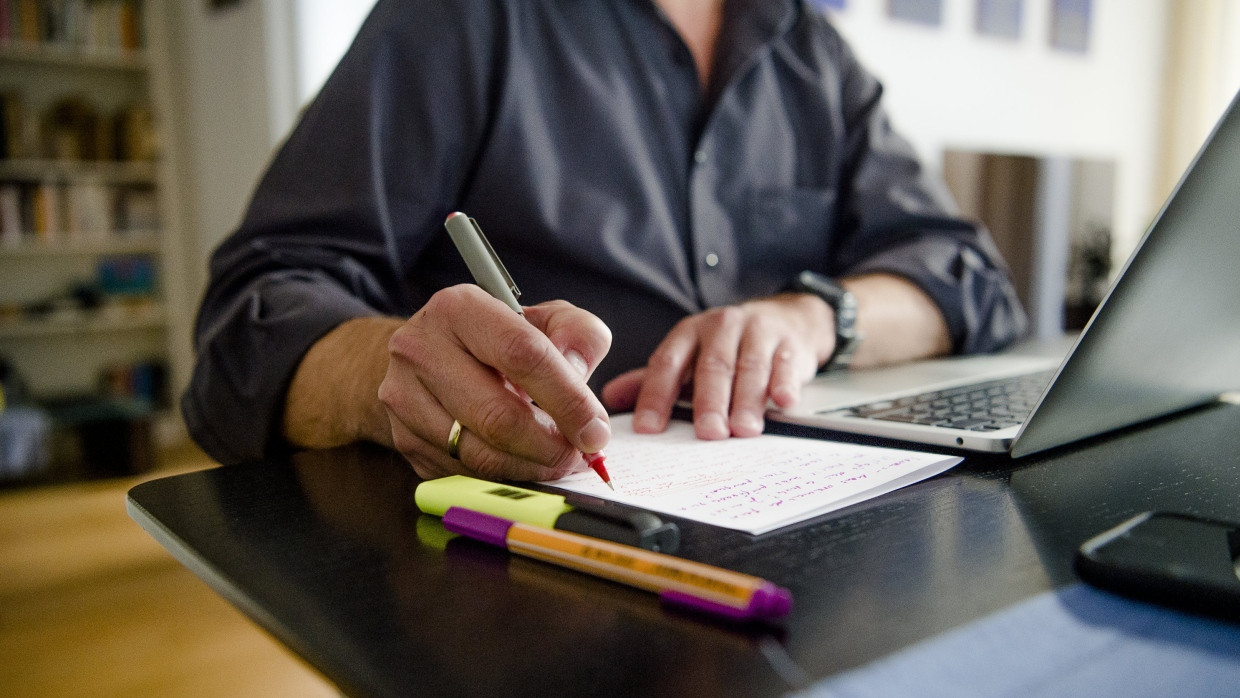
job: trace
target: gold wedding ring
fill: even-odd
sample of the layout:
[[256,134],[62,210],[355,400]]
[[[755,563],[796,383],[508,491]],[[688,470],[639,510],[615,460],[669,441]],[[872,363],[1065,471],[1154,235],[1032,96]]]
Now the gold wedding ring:
[[459,441],[463,427],[459,421],[454,420],[448,436],[447,447],[448,456],[456,460],[460,460]]

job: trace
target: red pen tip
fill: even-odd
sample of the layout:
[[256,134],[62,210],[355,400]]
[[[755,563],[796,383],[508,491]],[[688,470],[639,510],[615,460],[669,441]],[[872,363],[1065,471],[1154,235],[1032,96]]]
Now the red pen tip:
[[604,482],[615,492],[615,488],[611,481],[610,476],[605,466],[605,455],[601,452],[586,455],[588,467],[595,471]]

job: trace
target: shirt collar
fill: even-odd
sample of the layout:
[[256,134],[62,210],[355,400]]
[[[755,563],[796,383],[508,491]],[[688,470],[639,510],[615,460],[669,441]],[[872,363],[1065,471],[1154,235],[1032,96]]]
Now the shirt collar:
[[716,90],[730,83],[759,50],[787,32],[796,17],[799,4],[798,0],[727,0],[724,4],[724,16],[716,50],[715,79]]

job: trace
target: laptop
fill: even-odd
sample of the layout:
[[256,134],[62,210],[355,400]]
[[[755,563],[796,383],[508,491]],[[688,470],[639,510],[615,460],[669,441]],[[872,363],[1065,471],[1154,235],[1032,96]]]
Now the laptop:
[[943,358],[886,368],[823,374],[806,386],[797,406],[768,414],[770,420],[923,444],[1024,456],[1217,400],[1221,393],[1240,389],[1240,108],[1240,96],[1234,99],[1137,246],[1082,332],[1059,346],[1024,345],[999,354]]

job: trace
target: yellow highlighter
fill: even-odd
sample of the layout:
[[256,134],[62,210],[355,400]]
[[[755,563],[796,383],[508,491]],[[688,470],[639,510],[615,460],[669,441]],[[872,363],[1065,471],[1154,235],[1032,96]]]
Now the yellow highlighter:
[[450,507],[459,507],[538,527],[562,530],[655,551],[669,553],[678,549],[679,531],[675,523],[663,521],[652,513],[619,506],[598,505],[579,502],[569,505],[564,496],[458,475],[424,481],[415,489],[415,503],[422,512],[442,517]]

